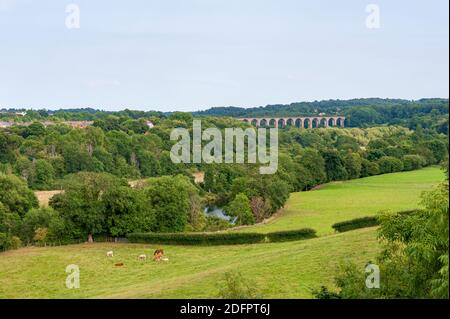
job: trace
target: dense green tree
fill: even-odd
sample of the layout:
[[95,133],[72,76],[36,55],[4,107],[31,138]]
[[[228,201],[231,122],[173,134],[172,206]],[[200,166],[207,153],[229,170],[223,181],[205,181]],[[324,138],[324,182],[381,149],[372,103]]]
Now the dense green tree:
[[362,161],[361,156],[357,153],[347,153],[343,158],[344,165],[346,172],[347,170],[348,178],[351,179],[355,179],[361,177]]
[[155,218],[152,208],[148,204],[144,192],[141,190],[135,190],[127,186],[121,186],[107,190],[102,197],[103,207],[106,220],[106,226],[108,233],[112,236],[124,236],[129,233],[138,232],[146,232],[150,231],[154,228]]
[[426,164],[426,161],[422,156],[418,155],[404,155],[402,159],[405,172],[406,171],[408,171],[418,169],[422,167]]
[[16,135],[13,135],[0,131],[0,163],[13,163],[16,158],[16,150],[18,149],[22,142],[22,138]]
[[160,163],[157,159],[153,154],[152,152],[143,150],[141,150],[137,152],[136,157],[137,162],[140,172],[142,176],[150,177],[154,177],[159,175],[161,171],[161,168]]
[[380,174],[378,165],[376,162],[372,162],[366,159],[362,159],[361,164],[361,177],[366,177],[376,175]]
[[10,212],[0,201],[0,233],[2,233],[10,236],[18,233],[19,228],[21,224],[21,219],[18,213],[14,212]]
[[50,200],[50,205],[61,214],[61,216],[70,222],[74,237],[88,238],[88,240],[92,240],[93,235],[104,233],[106,230],[106,218],[104,210],[104,202],[101,200],[105,193],[121,186],[127,186],[126,181],[109,174],[81,172],[68,177],[64,183],[64,194],[56,195]]
[[263,189],[262,193],[264,198],[269,199],[272,207],[273,212],[274,212],[281,208],[285,203],[289,197],[290,192],[289,187],[287,183],[281,180],[277,179],[263,178],[261,182],[261,186]]
[[356,152],[360,149],[360,146],[357,140],[354,137],[342,135],[337,137],[335,144],[336,148],[347,151]]
[[439,163],[445,159],[448,155],[448,146],[442,141],[437,139],[433,139],[433,140],[426,142],[426,147],[431,150],[436,160],[436,163]]
[[12,213],[16,213],[22,218],[28,210],[34,207],[38,207],[38,202],[36,197],[33,192],[29,190],[25,182],[19,178],[13,175],[7,175],[0,173],[0,202],[6,212]]
[[422,202],[423,210],[407,215],[385,213],[380,217],[381,223],[379,234],[384,250],[378,255],[376,263],[380,270],[380,289],[368,289],[365,284],[367,275],[364,270],[351,264],[344,265],[336,279],[336,283],[340,290],[339,298],[380,298],[384,299],[395,298],[412,298],[416,299],[429,298],[449,299],[449,260],[448,256],[449,242],[449,230],[448,225],[449,219],[448,182],[425,195]]
[[403,162],[399,159],[394,157],[388,156],[384,156],[378,160],[377,163],[379,167],[380,173],[387,173],[398,172],[403,170]]
[[346,113],[346,114],[350,123],[352,123],[352,126],[360,127],[369,124],[373,124],[378,123],[380,122],[380,118],[378,112],[373,109],[369,107],[356,107],[351,109]]
[[343,159],[339,153],[335,150],[327,150],[322,153],[322,155],[325,161],[325,167],[327,176],[329,181],[341,180],[345,180],[348,178],[348,174],[345,168]]
[[47,189],[51,188],[55,172],[53,167],[47,160],[41,159],[37,159],[39,160],[34,161],[32,165],[32,171],[29,177],[28,182],[30,187],[34,189]]
[[184,230],[187,224],[191,212],[190,209],[190,194],[189,190],[191,183],[187,177],[180,175],[174,177],[164,176],[163,177],[150,179],[149,184],[145,191],[149,205],[154,209],[155,215],[155,223],[153,231],[158,232],[180,232]]
[[26,128],[23,133],[23,137],[36,136],[41,136],[45,134],[46,132],[45,126],[42,123],[38,122],[33,122],[33,123],[26,127]]
[[39,228],[43,229],[44,227],[48,232],[45,240],[51,241],[62,240],[65,236],[65,226],[63,218],[59,214],[51,208],[36,208],[32,209],[26,213],[23,219],[21,227],[21,236],[20,236],[22,240],[29,243],[33,242],[36,232]]
[[235,196],[235,198],[225,207],[225,211],[228,216],[235,217],[235,225],[250,225],[255,223],[254,216],[253,216],[248,197],[244,194],[240,193]]
[[311,148],[307,148],[302,150],[299,156],[295,158],[296,162],[300,164],[304,167],[310,172],[312,179],[313,184],[315,185],[323,183],[327,180],[326,170],[325,166],[325,162],[323,158],[319,152]]

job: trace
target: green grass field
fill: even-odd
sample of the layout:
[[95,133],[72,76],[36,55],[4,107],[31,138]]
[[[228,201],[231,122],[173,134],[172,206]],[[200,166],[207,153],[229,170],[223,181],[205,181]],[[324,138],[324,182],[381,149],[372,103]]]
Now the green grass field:
[[372,216],[383,210],[387,210],[395,212],[417,208],[420,201],[420,196],[423,191],[429,190],[435,185],[444,179],[444,174],[438,167],[431,167],[414,171],[381,175],[342,182],[333,182],[325,185],[313,191],[292,193],[288,202],[277,218],[265,224],[242,228],[237,231],[253,231],[267,232],[302,228],[309,227],[316,230],[319,236],[328,235],[335,231],[330,227],[335,223],[359,217]]
[[[359,262],[363,268],[364,263],[374,256],[378,248],[375,231],[371,228],[309,240],[286,243],[204,247],[163,246],[169,262],[137,261],[137,255],[144,253],[151,254],[157,246],[134,244],[113,244],[101,243],[42,248],[32,247],[2,253],[0,259],[0,297],[5,298],[150,298],[216,298],[224,272],[231,270],[239,270],[246,277],[254,280],[263,298],[311,298],[311,289],[318,288],[323,284],[332,285],[337,266],[342,260],[347,259]],[[80,289],[66,289],[65,284],[65,267],[70,264],[77,264],[80,269]],[[104,254],[109,250],[114,250],[114,258],[108,259]],[[115,262],[123,262],[125,267],[114,267]]]
[[[429,189],[443,179],[443,173],[437,168],[429,168],[418,171],[385,175],[338,183],[331,183],[315,191],[293,194],[280,217],[269,224],[246,228],[245,230],[268,231],[312,227],[316,229],[321,237],[301,241],[247,245],[202,247],[188,246],[163,246],[169,262],[138,261],[137,256],[143,253],[151,255],[156,245],[101,243],[73,245],[58,247],[30,247],[0,253],[0,298],[216,298],[224,272],[237,269],[246,277],[253,280],[264,298],[312,298],[311,291],[325,285],[332,287],[338,265],[346,260],[355,262],[362,266],[369,260],[373,260],[379,248],[376,238],[376,228],[368,228],[337,234],[332,233],[331,225],[336,222],[360,216],[373,215],[379,211],[389,209],[393,211],[416,208],[422,191]],[[65,267],[73,263],[80,267],[80,289],[67,289],[65,285]],[[108,258],[104,255],[110,250],[114,251],[114,258]],[[124,267],[113,266],[118,262],[124,262]]]

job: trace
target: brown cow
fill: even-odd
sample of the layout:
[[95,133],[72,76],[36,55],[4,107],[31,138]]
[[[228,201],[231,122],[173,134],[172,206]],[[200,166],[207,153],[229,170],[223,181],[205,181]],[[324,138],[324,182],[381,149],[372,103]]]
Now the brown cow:
[[157,249],[156,251],[155,249],[154,256],[154,260],[156,261],[160,261],[162,256],[164,255],[164,253],[163,249]]

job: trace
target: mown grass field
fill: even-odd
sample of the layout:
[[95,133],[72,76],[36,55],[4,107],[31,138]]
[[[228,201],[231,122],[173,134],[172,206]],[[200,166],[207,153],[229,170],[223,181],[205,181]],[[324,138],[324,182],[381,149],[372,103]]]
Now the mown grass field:
[[334,182],[324,185],[313,191],[292,193],[288,202],[277,218],[265,224],[242,228],[237,231],[265,232],[304,228],[309,227],[315,229],[320,237],[334,232],[331,226],[335,223],[355,218],[375,215],[381,211],[399,211],[413,209],[418,207],[421,193],[430,189],[438,183],[444,180],[444,173],[437,167],[428,167],[420,170],[382,175],[342,182]]
[[[379,248],[374,227],[337,234],[332,232],[331,225],[336,222],[360,216],[373,215],[379,211],[388,209],[394,211],[416,208],[422,191],[428,190],[443,179],[443,173],[437,168],[428,168],[418,171],[378,176],[339,183],[331,183],[311,192],[293,194],[281,216],[269,224],[246,228],[253,231],[266,231],[314,227],[322,237],[301,241],[247,245],[202,247],[188,246],[163,246],[169,262],[138,261],[137,256],[144,253],[150,256],[155,248],[162,248],[152,245],[104,243],[72,245],[59,247],[30,247],[0,253],[0,298],[213,298],[217,296],[224,272],[237,269],[247,278],[254,281],[263,298],[311,298],[312,290],[324,285],[333,287],[333,279],[339,264],[347,260],[363,266],[368,260],[373,260]],[[80,289],[69,289],[65,288],[66,268],[70,263],[80,266]],[[108,250],[114,250],[114,257],[108,259],[105,255]],[[119,262],[125,263],[123,267],[114,266]]]
[[[221,280],[225,271],[238,270],[247,278],[253,280],[263,298],[311,298],[311,289],[318,288],[323,284],[331,285],[339,263],[346,259],[360,263],[361,267],[376,254],[378,248],[375,229],[369,228],[346,233],[308,240],[285,243],[203,247],[163,246],[169,262],[137,261],[137,255],[144,253],[151,254],[157,246],[136,244],[109,244],[105,243],[72,245],[63,247],[32,247],[0,253],[0,297],[5,298],[195,298],[213,298],[217,296]],[[65,267],[70,264],[77,264],[80,269],[80,289],[66,289],[65,284]],[[104,254],[109,250],[114,250],[114,257],[109,259]],[[114,267],[116,262],[124,262],[124,267]]]

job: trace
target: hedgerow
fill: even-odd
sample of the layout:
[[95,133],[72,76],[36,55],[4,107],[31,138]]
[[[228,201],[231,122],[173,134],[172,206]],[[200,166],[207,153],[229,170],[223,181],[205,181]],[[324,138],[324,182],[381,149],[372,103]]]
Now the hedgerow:
[[[357,218],[349,220],[336,223],[332,225],[333,229],[339,232],[343,232],[361,228],[376,226],[380,224],[379,220],[377,216],[364,216],[366,217]],[[404,210],[406,211],[401,211],[396,213],[396,214],[401,215],[406,215],[411,214],[417,212],[417,210]]]
[[305,229],[286,231],[274,232],[266,234],[258,233],[233,233],[229,232],[213,233],[132,233],[127,236],[129,242],[134,243],[170,244],[179,245],[222,245],[245,244],[251,244],[267,242],[271,242],[290,241],[316,237],[316,231],[312,229],[307,228]]
[[221,245],[244,244],[249,244],[263,242],[265,239],[265,235],[258,233],[135,233],[127,235],[129,242],[136,243],[172,244],[177,245]]
[[316,231],[313,229],[309,228],[305,228],[303,229],[284,231],[272,232],[267,234],[267,239],[268,237],[269,242],[274,242],[291,241],[312,238],[317,237],[316,235]]

